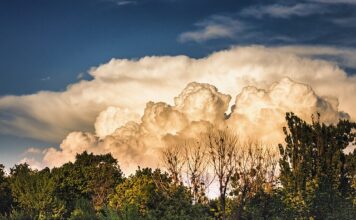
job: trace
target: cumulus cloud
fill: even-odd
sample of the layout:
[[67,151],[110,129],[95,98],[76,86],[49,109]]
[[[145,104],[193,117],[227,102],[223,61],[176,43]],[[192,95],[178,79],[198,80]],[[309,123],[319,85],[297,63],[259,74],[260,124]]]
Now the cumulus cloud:
[[[285,124],[284,117],[286,112],[292,111],[308,121],[313,113],[320,112],[322,122],[333,123],[344,118],[350,118],[347,114],[338,111],[338,100],[329,98],[318,96],[309,85],[296,82],[288,78],[283,78],[266,89],[262,89],[252,86],[244,87],[236,97],[231,113],[227,116],[231,96],[220,92],[215,86],[204,83],[189,83],[186,87],[174,100],[174,106],[163,102],[148,102],[140,121],[129,121],[125,124],[120,123],[114,124],[108,119],[101,122],[101,127],[109,126],[107,135],[83,132],[72,132],[62,142],[59,150],[51,148],[44,151],[43,166],[59,166],[68,161],[73,161],[76,154],[85,150],[96,154],[105,153],[112,153],[114,157],[118,159],[123,170],[128,173],[133,172],[138,165],[143,166],[158,167],[161,149],[168,145],[178,143],[183,139],[194,138],[213,127],[228,127],[236,131],[243,137],[255,138],[269,144],[275,144],[283,140],[282,129]],[[110,117],[121,112],[109,107],[109,109],[100,114],[99,118],[107,113]]]
[[311,115],[318,113],[322,114],[321,115],[320,121],[327,123],[335,123],[340,119],[349,119],[349,114],[338,111],[338,100],[334,98],[318,96],[310,86],[305,84],[295,82],[289,78],[285,78],[280,81],[272,84],[268,89],[261,89],[251,86],[245,87],[239,95],[237,95],[235,103],[233,107],[233,111],[227,121],[228,125],[233,128],[244,137],[251,139],[255,138],[265,144],[274,145],[283,141],[282,127],[285,126],[285,112],[294,112],[300,117],[307,121],[311,122]]
[[125,124],[126,122],[131,121],[138,121],[139,119],[139,114],[136,113],[126,108],[124,109],[119,108],[111,106],[106,109],[106,110],[102,111],[96,119],[95,126],[94,124],[96,133],[99,137],[104,137],[111,134],[118,128]]
[[[112,133],[116,126],[127,123],[126,119],[135,121],[135,116],[127,116],[127,112],[142,115],[147,101],[164,102],[173,106],[173,97],[181,91],[191,81],[208,83],[215,86],[224,94],[236,95],[247,85],[266,90],[270,84],[287,76],[295,81],[307,83],[321,96],[337,97],[340,103],[339,108],[343,111],[348,112],[352,119],[356,118],[354,107],[356,100],[356,79],[355,75],[349,75],[337,65],[338,59],[332,62],[321,59],[326,56],[344,57],[340,62],[350,66],[354,65],[355,52],[351,50],[346,50],[329,47],[275,47],[252,46],[248,47],[237,47],[217,52],[200,59],[195,59],[184,56],[160,56],[144,57],[137,60],[113,59],[107,63],[91,69],[88,73],[94,78],[90,80],[83,80],[71,85],[64,92],[55,92],[43,91],[35,94],[19,96],[5,96],[0,98],[0,133],[9,134],[59,142],[69,133],[75,131],[94,132],[94,123],[100,137]],[[98,114],[111,106],[115,107],[116,111],[103,113],[95,123]],[[180,111],[185,113],[195,110],[178,103]],[[111,125],[102,130],[100,122],[110,121]],[[212,118],[222,110],[215,111],[206,115]],[[196,91],[191,90],[192,95]]]

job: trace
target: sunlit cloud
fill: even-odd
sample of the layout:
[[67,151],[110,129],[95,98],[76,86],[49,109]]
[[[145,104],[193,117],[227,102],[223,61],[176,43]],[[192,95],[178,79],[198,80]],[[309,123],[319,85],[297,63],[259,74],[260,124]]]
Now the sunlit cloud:
[[79,131],[70,133],[60,144],[60,149],[50,148],[43,151],[43,158],[42,162],[28,160],[27,163],[34,163],[34,166],[59,166],[68,161],[74,161],[76,154],[87,151],[97,154],[110,153],[119,160],[121,166],[126,173],[132,173],[139,166],[160,167],[160,152],[168,145],[176,145],[187,139],[194,138],[213,127],[233,129],[243,139],[260,141],[270,147],[276,146],[279,142],[283,141],[283,133],[281,128],[285,125],[284,121],[285,113],[292,111],[305,120],[310,121],[312,114],[321,113],[321,122],[334,123],[341,119],[349,119],[349,115],[338,110],[338,102],[336,98],[318,96],[310,86],[296,82],[288,78],[284,78],[272,84],[268,88],[263,89],[252,86],[247,86],[234,98],[231,113],[228,109],[232,95],[222,93],[213,85],[193,82],[188,84],[182,92],[175,97],[172,105],[162,102],[148,102],[141,118],[132,117],[130,112],[110,107],[99,115],[95,124],[96,131],[92,133]]
[[[196,59],[183,56],[144,57],[138,60],[114,59],[107,63],[91,69],[88,73],[94,78],[90,80],[83,80],[71,85],[63,92],[56,92],[44,91],[30,95],[16,96],[5,96],[0,98],[0,133],[28,137],[55,142],[59,142],[70,132],[77,131],[94,132],[94,124],[99,114],[110,106],[139,115],[143,115],[143,110],[148,101],[172,103],[172,98],[180,92],[191,81],[208,83],[217,87],[223,94],[237,95],[245,86],[254,86],[265,90],[270,84],[287,76],[299,82],[307,82],[321,96],[333,96],[339,98],[339,109],[349,113],[352,118],[356,117],[354,110],[356,87],[356,81],[355,76],[348,76],[337,64],[338,60],[344,65],[352,66],[355,55],[354,51],[325,47],[281,47],[269,48],[258,46],[250,47],[238,47],[214,53],[204,58]],[[334,61],[321,60],[326,55],[330,57],[340,57]],[[122,120],[120,115],[116,116],[114,112],[110,117]],[[112,126],[120,125],[126,121],[122,121]],[[104,135],[113,129],[103,131]]]

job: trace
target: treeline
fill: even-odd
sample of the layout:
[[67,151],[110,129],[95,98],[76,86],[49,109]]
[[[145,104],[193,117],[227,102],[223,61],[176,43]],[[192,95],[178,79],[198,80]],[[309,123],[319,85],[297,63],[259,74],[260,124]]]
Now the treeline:
[[[279,145],[279,152],[274,152],[258,143],[242,141],[235,134],[228,130],[212,130],[194,140],[187,140],[175,145],[167,146],[162,153],[162,159],[166,172],[159,169],[139,168],[136,173],[128,177],[124,177],[117,160],[110,155],[95,155],[85,152],[77,155],[75,162],[69,162],[58,168],[38,170],[33,170],[26,164],[19,164],[10,169],[9,175],[5,175],[4,166],[0,164],[0,219],[130,219],[134,220],[147,219],[297,219],[353,219],[356,215],[356,150],[348,154],[344,150],[356,144],[356,123],[342,120],[337,125],[327,125],[319,122],[318,117],[309,124],[299,118],[292,113],[286,113],[287,126],[284,130],[286,143]],[[218,192],[218,197],[210,200],[207,195],[214,187]]]

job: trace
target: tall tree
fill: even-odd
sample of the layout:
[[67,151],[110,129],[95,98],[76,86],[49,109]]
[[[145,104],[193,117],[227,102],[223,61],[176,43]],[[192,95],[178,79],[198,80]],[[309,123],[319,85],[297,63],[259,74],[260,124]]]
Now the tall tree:
[[184,153],[185,162],[186,166],[186,170],[188,185],[191,191],[193,198],[194,203],[206,203],[207,201],[206,193],[207,189],[210,185],[212,183],[213,179],[209,173],[209,156],[207,147],[201,142],[203,141],[198,139],[196,140],[192,140],[188,142],[185,142]]
[[194,139],[186,139],[175,145],[170,145],[165,148],[162,153],[162,160],[163,164],[172,178],[174,184],[179,185],[187,183],[193,197],[193,203],[206,203],[207,198],[205,194],[208,186],[211,184],[212,179],[208,173],[208,154],[206,146],[202,142],[202,140]]
[[184,151],[185,145],[183,144],[175,145],[170,145],[165,148],[162,152],[162,161],[165,168],[166,168],[170,175],[172,179],[174,184],[179,185],[183,183],[182,175],[182,171],[185,164],[184,155]]
[[209,159],[211,163],[216,177],[219,185],[219,191],[220,209],[223,220],[227,219],[226,218],[226,199],[228,191],[232,178],[235,173],[237,161],[237,151],[238,137],[229,130],[210,130],[206,136],[206,144],[208,149],[209,155]]
[[347,169],[344,151],[352,142],[355,143],[356,132],[355,134],[356,124],[345,120],[340,120],[338,124],[333,124],[327,125],[319,122],[319,116],[313,119],[311,125],[291,113],[287,113],[286,117],[288,128],[284,128],[285,138],[286,145],[279,145],[281,156],[280,163],[280,179],[284,189],[286,203],[290,204],[295,218],[305,218],[324,219],[344,215],[355,216],[355,208],[353,207],[349,196],[353,190]]
[[57,187],[56,193],[65,201],[69,213],[72,212],[76,205],[77,201],[85,199],[91,201],[97,211],[107,205],[108,201],[108,195],[113,192],[116,185],[123,181],[123,175],[116,159],[113,158],[111,154],[97,155],[85,152],[77,154],[75,163],[68,163],[59,168],[54,168],[52,171],[52,175]]
[[240,220],[243,216],[243,212],[246,208],[246,206],[252,199],[258,195],[271,194],[276,180],[276,168],[278,159],[276,153],[272,149],[265,147],[260,144],[248,141],[243,144],[238,150],[237,157],[238,162],[236,166],[236,172],[232,179],[232,194],[235,198],[237,208],[233,218]]

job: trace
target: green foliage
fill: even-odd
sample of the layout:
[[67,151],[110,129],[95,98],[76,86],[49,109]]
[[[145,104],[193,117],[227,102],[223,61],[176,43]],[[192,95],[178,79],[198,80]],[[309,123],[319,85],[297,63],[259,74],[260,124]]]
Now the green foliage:
[[98,213],[98,219],[101,220],[119,220],[121,219],[118,213],[113,209],[109,207],[105,207],[100,211],[102,212]]
[[4,215],[8,214],[11,210],[12,199],[10,186],[9,181],[9,180],[5,175],[5,170],[4,172],[5,167],[1,164],[0,165],[0,215]]
[[60,219],[64,211],[64,204],[56,197],[55,192],[55,185],[53,181],[50,177],[50,173],[48,169],[45,169],[39,172],[30,169],[27,164],[22,164],[20,165],[16,165],[15,168],[11,169],[11,185],[12,195],[15,201],[18,208],[24,213],[32,218],[41,219]]
[[204,219],[203,209],[192,204],[192,198],[187,188],[183,186],[176,186],[168,176],[166,173],[162,173],[158,169],[154,171],[148,168],[143,169],[139,169],[134,176],[131,176],[122,183],[117,186],[115,192],[111,195],[109,205],[119,213],[122,219],[138,218],[137,213],[141,217],[147,219]]
[[181,183],[175,181],[166,173],[148,168],[137,170],[135,174],[125,179],[116,160],[110,154],[102,155],[95,155],[85,152],[76,156],[76,161],[51,170],[47,168],[40,171],[33,170],[26,164],[17,165],[10,170],[10,176],[5,175],[4,166],[0,164],[0,220],[5,219],[20,220],[43,219],[138,220],[149,219],[181,220],[198,219],[267,219],[353,219],[356,214],[356,149],[351,153],[344,153],[350,149],[350,143],[356,144],[356,124],[348,121],[341,121],[335,125],[325,125],[316,120],[309,124],[289,112],[286,117],[288,127],[283,129],[286,137],[284,146],[279,144],[281,157],[279,161],[280,175],[276,180],[272,174],[275,162],[262,152],[249,150],[246,154],[236,154],[236,164],[232,164],[228,187],[232,193],[224,199],[226,205],[222,206],[221,199],[201,200],[193,199],[192,191]]
[[76,201],[75,209],[72,212],[69,219],[72,220],[93,220],[97,219],[95,210],[90,201],[86,199],[82,198],[81,198]]
[[321,219],[332,218],[332,216],[340,216],[341,212],[351,214],[346,219],[356,213],[351,201],[350,197],[354,192],[351,186],[350,176],[347,167],[344,151],[349,144],[355,141],[356,135],[354,131],[356,124],[346,121],[341,121],[336,125],[327,125],[320,123],[318,119],[309,124],[299,118],[292,113],[287,113],[286,118],[288,125],[288,129],[284,127],[286,146],[280,145],[281,158],[279,163],[281,168],[280,180],[283,186],[284,202],[289,205],[287,210],[290,212],[293,218],[308,218]]
[[84,152],[81,154],[77,154],[75,163],[65,163],[62,167],[52,169],[52,176],[57,186],[56,193],[65,203],[67,208],[66,216],[67,215],[74,210],[75,202],[83,198],[91,201],[95,209],[99,210],[107,204],[108,200],[108,195],[114,191],[115,186],[123,180],[123,175],[117,163],[117,160],[113,158],[110,154],[100,155],[94,155],[91,153]]

